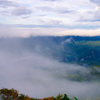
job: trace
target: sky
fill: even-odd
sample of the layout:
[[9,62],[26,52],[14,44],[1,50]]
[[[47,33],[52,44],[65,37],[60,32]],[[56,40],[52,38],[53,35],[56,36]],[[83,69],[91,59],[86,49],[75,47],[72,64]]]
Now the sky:
[[100,35],[100,0],[0,0],[0,37],[16,37],[14,36],[21,37],[27,37],[33,35],[33,36],[42,35],[51,35],[55,36],[60,35],[60,36],[65,35],[74,35],[91,36]]

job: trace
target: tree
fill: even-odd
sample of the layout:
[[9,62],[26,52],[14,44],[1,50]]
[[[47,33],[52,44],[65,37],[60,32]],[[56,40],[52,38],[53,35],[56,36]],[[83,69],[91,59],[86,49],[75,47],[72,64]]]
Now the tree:
[[63,100],[70,100],[66,94],[64,94]]
[[17,100],[18,98],[18,91],[13,89],[10,89],[10,90],[6,88],[4,88],[0,90],[0,98],[4,100]]

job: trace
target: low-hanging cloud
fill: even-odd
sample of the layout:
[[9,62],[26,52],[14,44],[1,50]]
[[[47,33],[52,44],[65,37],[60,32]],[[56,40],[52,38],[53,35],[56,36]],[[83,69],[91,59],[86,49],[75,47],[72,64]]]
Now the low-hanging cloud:
[[[69,73],[80,72],[86,74],[84,73],[88,73],[88,70],[84,67],[78,65],[68,64],[62,63],[47,57],[42,55],[38,54],[34,51],[30,53],[29,51],[13,52],[11,52],[7,50],[1,50],[0,48],[0,88],[4,88],[2,87],[8,88],[12,88],[16,89],[21,93],[27,94],[28,95],[32,97],[41,98],[51,96],[55,96],[59,94],[60,93],[64,94],[65,93],[69,95],[71,97],[75,96],[79,98],[81,98],[86,97],[84,98],[98,96],[100,92],[100,84],[96,82],[81,82],[73,81],[63,77],[59,77],[65,75],[65,76]],[[20,45],[18,44],[18,42],[16,46]],[[8,45],[9,48],[9,42],[7,45]]]

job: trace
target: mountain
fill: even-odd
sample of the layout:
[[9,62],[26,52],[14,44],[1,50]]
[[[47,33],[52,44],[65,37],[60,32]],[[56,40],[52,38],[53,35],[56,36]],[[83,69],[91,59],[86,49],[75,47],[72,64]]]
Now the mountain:
[[12,52],[24,52],[22,51],[36,52],[48,57],[58,60],[62,62],[69,63],[75,63],[83,65],[92,66],[96,65],[100,65],[100,36],[89,37],[73,36],[40,36],[36,37],[20,38],[0,38],[0,50]]

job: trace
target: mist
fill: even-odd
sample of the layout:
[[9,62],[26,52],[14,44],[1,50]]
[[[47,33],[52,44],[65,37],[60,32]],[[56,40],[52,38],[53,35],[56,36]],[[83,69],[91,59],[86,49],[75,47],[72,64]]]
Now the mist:
[[[76,64],[67,64],[50,58],[34,51],[35,52],[29,52],[28,50],[23,50],[23,47],[23,46],[19,48],[20,43],[17,42],[18,49],[16,50],[21,49],[24,51],[18,52],[12,52],[6,49],[1,49],[0,52],[0,88],[12,88],[16,89],[21,93],[26,94],[29,96],[36,98],[42,98],[52,96],[57,96],[59,93],[64,94],[66,93],[70,97],[76,96],[78,98],[87,98],[92,98],[100,95],[100,83],[96,81],[83,81],[81,82],[70,80],[66,77],[64,77],[68,74],[71,74],[79,72],[83,75],[84,75],[87,73],[89,73],[89,69],[85,68],[84,66],[80,66]],[[9,42],[7,45],[8,45],[9,48]]]

